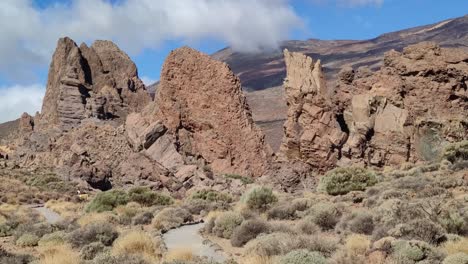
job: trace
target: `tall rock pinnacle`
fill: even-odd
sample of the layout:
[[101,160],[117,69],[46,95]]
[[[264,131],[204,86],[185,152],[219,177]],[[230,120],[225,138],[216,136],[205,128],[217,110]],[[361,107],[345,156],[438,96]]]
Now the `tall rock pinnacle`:
[[189,157],[202,158],[208,162],[215,173],[236,173],[244,175],[261,176],[266,169],[268,160],[271,155],[271,151],[264,141],[264,136],[255,125],[252,119],[250,110],[242,93],[240,82],[225,63],[216,61],[206,55],[187,47],[183,47],[172,52],[165,61],[161,76],[161,80],[156,100],[159,118],[174,136],[178,150],[182,154]]

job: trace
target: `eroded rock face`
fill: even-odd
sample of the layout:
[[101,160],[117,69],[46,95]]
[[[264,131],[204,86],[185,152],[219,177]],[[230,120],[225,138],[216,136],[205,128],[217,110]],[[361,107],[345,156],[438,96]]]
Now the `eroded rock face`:
[[359,161],[375,166],[392,165],[397,165],[407,161],[431,160],[437,158],[437,153],[445,143],[462,140],[468,138],[468,93],[467,89],[468,73],[468,53],[455,49],[442,49],[433,43],[421,43],[405,48],[402,53],[391,51],[385,54],[384,65],[379,71],[371,74],[365,69],[358,69],[353,77],[348,71],[343,71],[343,78],[339,81],[334,99],[338,112],[342,114],[349,132],[349,138],[342,150],[342,164]]
[[89,47],[83,43],[79,48],[74,41],[68,38],[63,38],[58,41],[56,50],[53,56],[49,71],[47,87],[41,114],[37,124],[39,128],[57,127],[65,132],[77,126],[86,118],[109,119],[125,120],[128,113],[141,110],[150,100],[143,83],[138,77],[136,66],[126,54],[110,41],[97,41]]
[[33,132],[34,128],[34,118],[27,113],[23,113],[20,118],[19,123],[19,132],[22,134],[27,134]]
[[343,132],[335,116],[335,114],[330,96],[331,92],[327,87],[322,71],[320,61],[315,62],[309,57],[303,54],[285,50],[284,53],[287,70],[287,76],[284,83],[288,108],[288,118],[284,125],[284,136],[282,145],[280,149],[280,155],[287,160],[292,161],[302,160],[315,168],[321,170],[326,170],[334,166],[339,158],[339,150],[346,139],[346,133]]
[[243,175],[261,176],[267,168],[267,162],[270,158],[271,151],[264,142],[264,137],[260,131],[253,123],[250,110],[242,93],[239,79],[233,74],[226,64],[214,60],[208,56],[185,46],[170,53],[164,64],[159,87],[156,97],[156,103],[159,109],[155,119],[160,120],[167,128],[172,140],[177,148],[176,150],[186,159],[202,159],[207,162],[215,173],[237,173]]

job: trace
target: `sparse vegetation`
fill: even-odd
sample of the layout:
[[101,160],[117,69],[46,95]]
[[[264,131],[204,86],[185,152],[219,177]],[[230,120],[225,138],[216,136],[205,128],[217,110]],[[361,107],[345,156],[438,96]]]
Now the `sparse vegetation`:
[[144,206],[151,206],[158,205],[165,206],[169,205],[173,203],[171,197],[161,194],[155,192],[148,188],[144,187],[136,187],[131,189],[130,189],[128,193],[129,201],[137,202],[138,203]]
[[320,180],[319,189],[324,191],[331,195],[340,195],[348,193],[352,191],[364,191],[368,187],[375,185],[377,182],[377,178],[374,172],[360,167],[351,167],[347,168],[338,168],[331,171],[324,175]]
[[96,195],[94,199],[90,202],[86,208],[86,212],[98,212],[111,211],[118,206],[127,204],[129,202],[129,198],[127,194],[123,191],[119,190],[112,190],[100,193]]
[[244,195],[243,200],[245,202],[249,209],[264,211],[268,209],[272,204],[276,203],[278,199],[277,198],[273,193],[272,189],[264,187],[255,187],[250,190]]

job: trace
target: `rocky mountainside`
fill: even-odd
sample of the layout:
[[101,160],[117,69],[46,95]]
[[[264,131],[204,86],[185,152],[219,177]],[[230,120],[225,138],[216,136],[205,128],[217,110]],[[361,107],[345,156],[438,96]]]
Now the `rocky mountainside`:
[[345,67],[338,72],[336,82],[327,82],[321,61],[300,52],[285,50],[286,77],[283,86],[284,97],[277,93],[287,114],[278,139],[280,147],[275,155],[269,146],[261,129],[255,124],[249,104],[254,103],[253,109],[268,114],[253,101],[246,99],[239,79],[226,64],[188,47],[179,48],[171,52],[165,61],[154,101],[153,102],[138,76],[134,63],[110,41],[98,41],[89,48],[85,45],[77,46],[71,39],[65,38],[59,41],[51,63],[48,84],[42,112],[33,117],[25,113],[19,119],[15,136],[7,142],[8,162],[2,161],[1,166],[16,168],[52,170],[64,180],[72,180],[84,188],[107,190],[116,186],[141,185],[183,196],[193,188],[229,189],[238,193],[243,187],[241,177],[254,177],[261,183],[277,186],[284,190],[295,190],[315,184],[316,178],[309,176],[323,173],[335,167],[358,165],[380,169],[386,166],[398,166],[405,162],[415,163],[436,160],[446,145],[468,139],[468,52],[463,48],[442,48],[434,42],[423,42],[405,47],[401,52],[394,50],[385,53],[379,70],[373,71],[368,67]]
[[362,66],[368,66],[374,70],[380,68],[384,53],[392,49],[400,51],[406,46],[424,41],[432,41],[444,47],[463,48],[468,50],[468,16],[447,20],[429,25],[417,27],[385,34],[369,40],[325,40],[311,39],[303,41],[292,40],[283,42],[278,50],[259,54],[246,54],[235,52],[229,47],[213,54],[214,58],[225,62],[230,66],[234,73],[238,74],[246,91],[253,91],[265,89],[281,85],[286,74],[286,70],[282,50],[287,49],[294,52],[301,52],[315,59],[321,59],[324,72],[328,81],[333,81],[342,67],[349,66],[355,68]]
[[234,52],[229,48],[219,51],[212,56],[217,59],[226,62],[239,77],[253,114],[254,121],[260,126],[266,135],[267,141],[275,151],[279,150],[283,133],[282,127],[287,115],[287,111],[284,90],[282,86],[283,81],[286,76],[286,67],[282,50],[287,49],[293,52],[299,52],[321,61],[324,73],[329,86],[334,87],[338,72],[345,67],[351,67],[356,69],[362,66],[367,66],[373,71],[378,70],[382,65],[384,53],[393,49],[401,52],[406,46],[424,41],[432,41],[443,47],[461,48],[468,52],[468,16],[452,19],[429,25],[388,33],[369,40],[325,40],[311,39],[303,41],[285,41],[277,51],[254,54],[245,54]]

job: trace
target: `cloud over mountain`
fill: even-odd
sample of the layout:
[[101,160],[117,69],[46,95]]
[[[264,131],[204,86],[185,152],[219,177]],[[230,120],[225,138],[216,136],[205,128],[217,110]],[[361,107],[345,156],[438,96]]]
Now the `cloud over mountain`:
[[291,29],[301,25],[301,20],[286,0],[177,0],[122,0],[115,3],[105,0],[73,0],[67,4],[56,3],[41,9],[29,0],[2,0],[0,4],[0,46],[0,77],[16,81],[34,77],[33,66],[46,64],[49,60],[57,39],[63,36],[69,36],[78,41],[91,41],[97,39],[111,39],[128,52],[135,54],[145,48],[156,48],[167,40],[195,41],[208,38],[222,41],[240,51],[254,51],[264,48],[275,48],[280,40],[286,39]]

